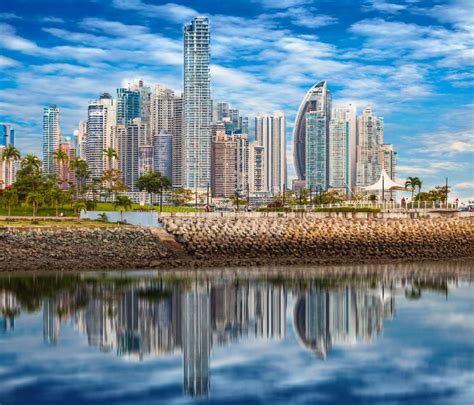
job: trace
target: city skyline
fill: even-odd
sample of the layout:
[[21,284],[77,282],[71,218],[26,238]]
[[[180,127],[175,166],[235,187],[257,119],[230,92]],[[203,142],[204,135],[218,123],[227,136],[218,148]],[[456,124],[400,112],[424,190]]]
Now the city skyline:
[[[305,1],[256,1],[230,5],[226,17],[221,5],[200,5],[197,9],[192,2],[146,6],[142,0],[128,3],[116,1],[94,6],[94,16],[80,10],[73,16],[65,9],[54,8],[46,1],[42,9],[28,8],[28,1],[7,3],[0,15],[3,37],[0,44],[5,51],[0,64],[6,78],[2,87],[1,119],[15,128],[17,144],[23,153],[34,152],[41,156],[41,108],[56,103],[61,109],[61,125],[68,136],[85,117],[83,105],[105,91],[114,94],[114,88],[142,77],[148,83],[160,83],[180,94],[182,90],[182,31],[184,24],[197,15],[209,16],[212,33],[212,98],[216,101],[227,101],[237,106],[248,116],[255,116],[260,112],[282,110],[287,116],[288,184],[295,176],[291,132],[299,103],[308,89],[320,80],[327,80],[340,107],[353,103],[359,116],[369,101],[385,122],[385,142],[394,144],[399,155],[397,178],[417,175],[424,180],[424,188],[442,184],[446,175],[454,186],[453,196],[472,197],[472,124],[469,88],[467,45],[468,2],[452,1],[432,6],[426,2],[410,3],[365,2],[352,6],[353,17],[341,16],[326,3],[315,5]],[[397,59],[387,53],[388,36],[400,30]],[[225,36],[230,13],[239,30],[239,36]],[[437,37],[444,34],[447,44],[458,42],[456,49],[443,49]],[[256,28],[246,27],[245,22],[258,20],[261,24]],[[100,49],[94,45],[96,39],[103,39]],[[137,58],[134,62],[127,62],[133,55]],[[431,49],[422,51],[429,42]]]

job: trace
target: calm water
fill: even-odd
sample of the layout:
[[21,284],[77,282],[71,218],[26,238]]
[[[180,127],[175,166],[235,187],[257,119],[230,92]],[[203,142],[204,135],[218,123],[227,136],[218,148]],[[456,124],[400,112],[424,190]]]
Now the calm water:
[[297,267],[257,269],[223,269],[211,272],[149,273],[123,273],[0,277],[0,404],[47,403],[186,403],[190,402],[237,403],[440,403],[474,403],[474,288],[471,263],[342,267],[323,269]]
[[[122,215],[124,220],[130,224],[144,226],[160,226],[160,223],[158,221],[159,217],[159,213],[155,212],[137,212],[125,211]],[[98,219],[99,214],[105,213],[107,217],[110,222],[115,222],[123,220],[119,212],[113,211],[88,211],[86,212],[81,212],[81,218],[92,219]]]

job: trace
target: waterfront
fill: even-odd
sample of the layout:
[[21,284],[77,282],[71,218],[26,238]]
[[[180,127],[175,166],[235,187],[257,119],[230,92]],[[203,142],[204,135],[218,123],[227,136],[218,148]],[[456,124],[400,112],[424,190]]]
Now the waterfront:
[[0,400],[1,404],[38,402],[99,403],[186,403],[199,398],[214,402],[251,403],[353,403],[382,402],[467,403],[473,396],[474,370],[472,260],[457,262],[360,266],[306,267],[221,268],[201,271],[13,275],[0,277]]

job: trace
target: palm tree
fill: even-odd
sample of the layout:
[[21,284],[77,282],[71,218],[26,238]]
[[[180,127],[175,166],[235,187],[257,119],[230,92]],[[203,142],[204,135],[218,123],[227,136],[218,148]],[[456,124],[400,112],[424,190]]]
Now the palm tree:
[[86,161],[80,158],[75,158],[70,161],[70,166],[71,170],[74,170],[78,187],[78,194],[82,197],[84,186],[91,173],[89,169],[88,165]]
[[5,170],[5,186],[9,186],[9,179],[11,175],[10,172],[10,162],[17,160],[20,160],[20,153],[13,145],[9,144],[5,148],[2,153],[1,159],[5,161],[6,161]]
[[417,177],[408,177],[405,183],[405,188],[407,189],[411,189],[412,197],[411,195],[411,199],[413,202],[414,192],[415,190],[418,186],[420,190],[421,188],[421,184],[422,184],[421,180]]
[[14,206],[18,204],[18,194],[16,190],[14,189],[7,189],[3,191],[2,195],[2,199],[3,205],[8,207],[8,215],[10,218],[11,214],[11,208],[12,204]]
[[87,210],[87,205],[84,201],[80,200],[76,201],[75,201],[72,207],[74,212],[77,216],[79,218],[82,211],[86,212]]
[[63,203],[65,199],[65,194],[60,188],[54,187],[49,191],[48,196],[55,209],[55,214],[57,218],[58,216],[58,208],[59,204]]
[[43,196],[38,192],[31,192],[27,195],[26,202],[27,204],[32,206],[33,213],[33,217],[35,217],[39,206],[43,203]]
[[36,156],[32,154],[27,154],[22,160],[21,164],[23,168],[27,168],[31,171],[37,173],[40,171],[41,167],[41,160]]
[[111,170],[112,168],[112,164],[114,159],[117,159],[118,161],[118,155],[115,149],[111,147],[106,148],[108,149],[104,149],[102,153],[107,157],[108,165],[108,169]]
[[129,197],[125,196],[119,196],[121,195],[117,196],[115,200],[114,205],[115,208],[119,208],[121,217],[121,222],[123,222],[123,213],[124,209],[125,211],[132,207],[132,202]]
[[58,165],[59,167],[59,179],[62,183],[65,179],[61,179],[61,174],[63,166],[63,165],[67,164],[69,160],[69,156],[67,152],[65,151],[60,148],[53,152],[53,158]]

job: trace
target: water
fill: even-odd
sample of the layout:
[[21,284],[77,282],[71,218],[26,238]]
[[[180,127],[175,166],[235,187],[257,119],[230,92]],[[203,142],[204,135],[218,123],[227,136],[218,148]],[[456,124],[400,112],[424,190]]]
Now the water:
[[161,272],[56,275],[44,276],[0,276],[0,404],[47,403],[185,403],[199,401],[215,403],[425,403],[453,404],[472,403],[474,396],[474,286],[472,282],[473,262],[324,268],[299,267],[255,269],[220,269],[212,271]]
[[[130,224],[144,226],[162,226],[158,221],[159,217],[159,213],[155,212],[131,212],[123,211],[123,220],[125,221]],[[114,211],[89,211],[85,212],[81,212],[81,218],[92,219],[98,219],[100,214],[105,213],[107,217],[110,222],[114,222],[121,221],[122,219],[120,212]]]

